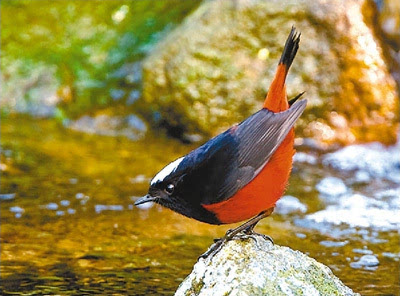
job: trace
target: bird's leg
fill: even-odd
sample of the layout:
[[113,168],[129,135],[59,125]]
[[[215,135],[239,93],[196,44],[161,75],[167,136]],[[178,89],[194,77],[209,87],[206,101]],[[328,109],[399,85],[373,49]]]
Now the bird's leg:
[[[209,250],[200,256],[200,258],[206,258],[211,255],[212,256],[218,252],[226,242],[234,238],[238,233],[243,232],[246,234],[252,234],[254,228],[258,222],[262,219],[271,215],[274,209],[273,207],[264,211],[259,214],[236,228],[228,230],[223,238],[216,240],[213,246],[211,246]],[[273,243],[272,238],[266,235],[262,235],[264,236]]]
[[231,239],[237,234],[242,231],[247,234],[249,234],[253,233],[254,228],[260,220],[271,215],[274,209],[275,208],[270,208],[264,211],[263,211],[259,214],[236,228],[228,230],[225,236],[225,238]]
[[[251,234],[255,233],[254,230],[254,228],[258,222],[262,219],[271,215],[274,209],[275,208],[269,208],[269,209],[265,211],[260,213],[256,218],[260,216],[261,216],[258,221],[256,221],[243,231],[247,234]],[[265,238],[269,240],[273,245],[274,243],[274,242],[272,238],[268,235],[263,234],[259,234],[261,235]]]

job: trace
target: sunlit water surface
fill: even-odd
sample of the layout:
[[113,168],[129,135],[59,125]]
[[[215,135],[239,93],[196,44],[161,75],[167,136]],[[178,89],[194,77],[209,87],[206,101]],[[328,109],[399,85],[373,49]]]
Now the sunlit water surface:
[[[146,193],[149,179],[168,162],[194,148],[175,141],[153,136],[137,142],[123,138],[94,136],[68,130],[51,121],[35,120],[25,117],[4,118],[1,127],[2,134],[1,151],[2,166],[1,191],[3,199],[1,203],[1,293],[5,295],[39,295],[48,294],[75,295],[102,294],[125,295],[171,295],[190,271],[198,256],[203,253],[216,237],[221,237],[230,226],[211,226],[183,217],[157,205],[147,209],[138,209],[132,205],[136,197]],[[314,186],[326,175],[338,174],[325,168],[319,163],[315,164],[296,163],[287,193],[297,197],[308,208],[307,212],[288,215],[274,214],[257,225],[257,231],[271,235],[277,244],[285,245],[305,253],[330,267],[345,284],[363,295],[399,295],[399,235],[398,231],[342,226],[320,226],[303,219],[305,215],[326,208]],[[358,268],[353,265],[362,255],[371,253],[379,259],[379,265],[371,268]],[[375,190],[373,186],[368,186],[361,190]]]

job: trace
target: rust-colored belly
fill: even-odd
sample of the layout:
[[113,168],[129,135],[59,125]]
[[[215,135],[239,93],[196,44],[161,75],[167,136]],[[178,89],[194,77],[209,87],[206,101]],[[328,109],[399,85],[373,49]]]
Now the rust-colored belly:
[[293,144],[294,142],[294,132],[292,129],[262,171],[249,183],[229,199],[218,203],[207,205],[203,205],[203,207],[217,216],[221,223],[226,224],[238,222],[251,218],[258,214],[262,211],[275,206],[276,201],[283,195],[289,178],[292,167],[292,158],[294,154]]

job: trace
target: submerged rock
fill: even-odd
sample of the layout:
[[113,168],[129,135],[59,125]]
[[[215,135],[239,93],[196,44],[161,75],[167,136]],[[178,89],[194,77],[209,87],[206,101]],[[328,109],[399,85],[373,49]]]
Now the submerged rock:
[[395,142],[398,111],[398,103],[395,83],[388,70],[379,39],[373,34],[371,13],[376,9],[372,1],[345,0],[323,1],[290,0],[282,1],[247,0],[221,1],[204,1],[201,6],[161,42],[143,64],[143,101],[153,115],[154,121],[171,129],[192,133],[215,134],[258,110],[274,75],[278,59],[291,26],[295,25],[302,34],[301,46],[289,76],[287,87],[289,96],[293,96],[302,91],[306,91],[305,97],[309,100],[308,108],[297,124],[299,136],[313,137],[319,141],[351,143],[357,140],[366,141],[378,140],[387,143]]
[[74,130],[88,133],[101,135],[112,136],[124,136],[132,140],[137,140],[141,138],[146,134],[147,128],[146,124],[138,117],[134,115],[122,116],[111,116],[103,114],[92,117],[87,115],[86,115],[71,123],[69,127]]
[[289,248],[275,245],[261,235],[253,235],[249,236],[237,236],[234,240],[230,241],[216,254],[211,258],[200,259],[195,265],[192,272],[182,283],[176,292],[175,296],[188,295],[307,295],[358,295],[340,281],[328,267],[298,251],[294,251]]

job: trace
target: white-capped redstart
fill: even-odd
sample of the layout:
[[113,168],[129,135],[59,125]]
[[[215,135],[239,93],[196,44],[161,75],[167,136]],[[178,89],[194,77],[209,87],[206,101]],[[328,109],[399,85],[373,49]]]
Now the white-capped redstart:
[[283,194],[287,185],[292,166],[292,158],[295,152],[294,147],[294,131],[293,126],[306,107],[306,100],[297,100],[302,94],[288,101],[285,86],[286,76],[299,47],[300,34],[292,27],[279,62],[276,73],[264,102],[263,108],[240,123],[213,138],[198,148],[172,162],[162,169],[151,181],[148,194],[136,201],[135,206],[148,202],[155,202],[186,216],[204,222],[212,224],[223,224],[234,223],[254,217],[230,233],[230,237],[240,231],[246,230],[250,232],[259,220],[271,214],[277,201]]

